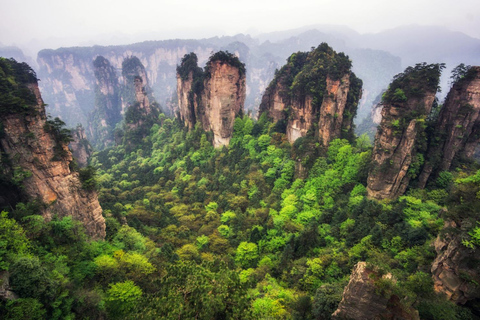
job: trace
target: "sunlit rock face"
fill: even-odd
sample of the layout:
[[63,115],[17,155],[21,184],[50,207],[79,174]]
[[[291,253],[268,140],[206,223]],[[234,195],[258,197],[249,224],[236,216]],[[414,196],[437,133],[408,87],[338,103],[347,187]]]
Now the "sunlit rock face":
[[199,119],[206,131],[212,131],[214,135],[214,146],[217,147],[228,145],[232,136],[233,131],[234,119],[243,109],[246,93],[245,74],[242,75],[237,67],[218,61],[210,61],[210,77],[206,79],[204,86],[205,88],[202,95],[203,112],[199,112]]
[[261,103],[259,113],[266,113],[273,122],[284,122],[286,126],[286,134],[289,142],[294,143],[298,138],[305,137],[312,129],[323,146],[328,146],[333,139],[340,138],[348,138],[353,135],[353,121],[361,95],[362,82],[351,71],[351,61],[342,53],[338,54],[326,44],[322,44],[317,48],[305,53],[299,52],[291,55],[285,66],[281,68],[266,90]]
[[85,226],[86,233],[95,239],[103,239],[105,235],[105,221],[102,215],[102,209],[99,204],[96,192],[84,190],[80,181],[78,173],[71,170],[69,164],[73,159],[67,143],[58,141],[48,125],[43,101],[37,83],[33,82],[27,85],[36,98],[36,104],[31,113],[13,113],[2,115],[0,119],[3,127],[3,132],[0,142],[2,151],[11,159],[15,158],[14,166],[30,174],[22,181],[22,188],[30,200],[38,199],[44,205],[41,210],[41,214],[48,220],[55,215],[61,217],[70,216],[79,221]]
[[[224,56],[217,54],[208,61],[205,73],[198,70],[196,56],[191,54],[185,57],[182,64],[177,70],[178,115],[188,128],[193,128],[196,123],[200,123],[204,130],[213,132],[213,145],[217,147],[228,145],[232,136],[235,117],[243,112],[246,94],[246,83],[245,68],[235,56],[223,52]],[[187,68],[187,61],[191,61],[191,67]]]

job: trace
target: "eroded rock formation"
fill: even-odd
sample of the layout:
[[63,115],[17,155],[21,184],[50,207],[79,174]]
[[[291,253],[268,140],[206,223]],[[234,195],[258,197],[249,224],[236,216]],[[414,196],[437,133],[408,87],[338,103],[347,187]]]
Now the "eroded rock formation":
[[444,223],[447,230],[444,234],[438,236],[434,243],[435,248],[437,255],[432,265],[431,271],[433,276],[435,291],[444,293],[448,299],[460,304],[464,304],[471,300],[480,299],[480,289],[478,285],[480,281],[480,251],[468,248],[463,245],[460,237],[454,232],[456,228],[463,229],[467,229],[471,228],[471,221],[465,220],[461,226],[452,221]]
[[113,132],[115,127],[122,119],[122,106],[120,96],[120,87],[115,69],[108,60],[99,55],[93,62],[95,78],[95,105],[94,109],[90,115],[88,124],[90,141],[91,139],[97,148],[102,149],[106,147],[111,146],[114,142]]
[[[350,277],[350,281],[344,290],[341,301],[337,309],[332,315],[332,319],[350,319],[354,320],[383,319],[416,319],[420,319],[417,311],[410,307],[410,308],[403,306],[398,296],[383,293],[376,287],[374,278],[379,277],[374,270],[367,268],[366,262],[359,262],[354,268]],[[391,273],[382,276],[383,279],[389,279],[394,283]]]
[[286,121],[286,134],[290,143],[301,137],[306,137],[308,130],[314,130],[319,140],[326,146],[335,138],[353,138],[353,120],[361,93],[362,82],[351,71],[351,61],[342,53],[338,54],[324,42],[317,48],[307,53],[298,52],[290,56],[286,64],[278,73],[265,92],[260,107],[260,113],[267,112],[268,116],[275,122]]
[[480,67],[471,67],[464,76],[455,83],[448,94],[443,107],[440,112],[437,123],[434,130],[435,134],[434,140],[429,149],[426,163],[419,178],[419,186],[424,187],[433,171],[433,178],[440,172],[450,169],[453,159],[457,156],[472,157],[476,147],[480,141]]
[[3,129],[0,140],[1,150],[9,159],[2,159],[2,167],[16,173],[22,179],[17,179],[16,183],[21,184],[21,188],[28,198],[32,200],[36,199],[45,205],[41,213],[47,220],[56,215],[60,217],[69,216],[82,222],[85,227],[87,234],[96,239],[105,237],[105,221],[102,215],[102,209],[99,204],[96,192],[84,190],[77,172],[70,171],[69,165],[72,160],[72,155],[68,148],[68,142],[61,138],[62,132],[58,125],[61,121],[47,121],[44,105],[33,71],[30,75],[16,75],[16,81],[27,89],[20,91],[20,95],[27,96],[32,95],[31,105],[22,107],[13,105],[0,113],[0,118]]
[[73,156],[79,167],[86,167],[88,163],[89,158],[93,152],[93,150],[86,136],[84,127],[79,124],[72,132],[72,137],[73,141],[70,142],[69,146],[72,152]]
[[198,70],[196,55],[192,53],[182,58],[182,63],[177,69],[177,88],[179,104],[179,116],[190,129],[198,122],[202,124],[204,130],[213,132],[214,138],[213,145],[217,147],[229,144],[233,131],[234,120],[236,116],[242,113],[246,94],[245,66],[235,56],[227,52],[220,51],[211,56],[203,73]]
[[434,101],[442,66],[436,65],[419,64],[414,67],[407,68],[404,73],[397,75],[384,95],[383,100],[382,119],[377,131],[372,157],[372,168],[369,173],[367,183],[368,196],[377,199],[393,199],[403,194],[408,186],[410,179],[417,175],[421,165],[420,148],[425,148],[426,141],[424,135],[425,121],[431,110]]

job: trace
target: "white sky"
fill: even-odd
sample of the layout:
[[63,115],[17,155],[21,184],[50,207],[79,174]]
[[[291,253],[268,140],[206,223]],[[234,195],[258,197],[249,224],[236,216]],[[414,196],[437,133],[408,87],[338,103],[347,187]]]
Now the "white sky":
[[480,39],[480,0],[288,0],[196,0],[155,0],[0,0],[0,43],[4,45],[18,45],[22,47],[40,48],[92,44],[113,44],[147,40],[156,40],[172,38],[191,38],[277,31],[315,24],[325,24],[346,25],[362,33],[369,32],[376,32],[402,25],[414,24],[443,26],[455,31],[460,31]]

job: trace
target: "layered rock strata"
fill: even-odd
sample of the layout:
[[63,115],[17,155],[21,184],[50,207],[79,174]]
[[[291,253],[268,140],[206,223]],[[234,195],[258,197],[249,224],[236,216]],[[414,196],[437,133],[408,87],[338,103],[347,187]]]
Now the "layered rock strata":
[[[337,309],[332,315],[332,319],[350,319],[354,320],[381,319],[410,319],[415,320],[420,319],[417,311],[412,308],[409,308],[402,305],[398,296],[394,295],[386,295],[381,292],[375,284],[375,278],[379,277],[375,271],[368,269],[365,262],[359,262],[353,269],[348,285],[346,286],[342,295],[342,299]],[[394,280],[391,274],[386,274],[381,278],[389,280],[394,284]]]
[[122,119],[122,105],[120,97],[120,87],[115,68],[110,64],[108,60],[101,56],[99,56],[93,61],[95,78],[95,108],[89,116],[89,137],[99,149],[111,146],[114,142],[113,132],[115,127]]
[[[431,271],[433,276],[435,291],[444,293],[448,299],[460,304],[464,304],[471,300],[480,299],[480,290],[478,284],[480,281],[480,270],[478,267],[480,263],[480,251],[465,247],[462,243],[461,238],[455,234],[456,232],[446,232],[438,236],[434,243],[435,250],[437,255],[432,265]],[[452,221],[445,223],[445,229],[453,231],[457,228],[461,229],[463,228],[468,229],[471,225],[467,226],[468,221],[464,221],[463,225],[459,225]]]
[[73,141],[70,142],[69,147],[72,153],[75,160],[80,167],[86,167],[88,163],[89,158],[93,152],[93,149],[90,144],[85,133],[83,126],[79,125],[72,131],[72,137]]
[[305,137],[310,130],[314,130],[319,140],[324,146],[328,146],[331,141],[336,138],[353,138],[353,120],[361,93],[362,82],[351,71],[351,61],[342,53],[338,54],[325,44],[321,44],[319,47],[307,53],[295,53],[287,60],[287,64],[278,73],[265,92],[260,107],[260,113],[266,112],[274,122],[286,122],[286,134],[289,142],[294,143],[299,137]]
[[[29,107],[28,111],[10,111],[0,114],[0,118],[3,129],[0,140],[0,145],[3,153],[10,159],[1,165],[12,166],[12,170],[22,174],[24,180],[20,182],[24,193],[32,200],[36,199],[45,205],[40,213],[48,220],[57,214],[59,217],[70,216],[84,224],[87,234],[96,239],[105,238],[105,221],[102,215],[102,209],[99,204],[96,192],[84,190],[77,172],[71,171],[69,165],[72,160],[72,155],[66,142],[59,140],[54,131],[60,128],[52,128],[52,124],[47,122],[43,101],[36,81],[30,81],[24,86],[35,95],[36,103]],[[29,94],[25,90],[22,95]]]
[[428,65],[422,64],[407,69],[404,73],[397,76],[384,95],[381,123],[378,127],[372,157],[372,168],[369,173],[367,183],[367,190],[369,198],[382,199],[395,199],[406,191],[411,178],[417,174],[416,170],[421,166],[421,160],[417,149],[425,145],[424,137],[425,121],[432,108],[436,93],[441,69],[441,65]]
[[[196,57],[191,56],[194,62],[191,67],[191,70],[186,69],[182,70],[183,64],[177,68],[177,89],[179,105],[179,115],[187,127],[193,128],[198,121],[205,131],[212,131],[214,137],[213,143],[215,147],[219,147],[228,145],[232,136],[235,117],[243,112],[246,93],[246,82],[244,65],[238,59],[238,58],[227,52],[218,52],[211,57],[207,64],[206,70],[203,74],[197,72]],[[187,55],[181,63],[186,64]],[[186,78],[182,73],[186,73]]]
[[419,178],[419,186],[424,187],[432,173],[434,178],[441,171],[449,170],[455,157],[460,156],[471,158],[480,141],[480,67],[472,67],[467,71],[466,75],[455,83],[448,94],[440,113],[434,130],[435,136],[429,148],[426,163]]

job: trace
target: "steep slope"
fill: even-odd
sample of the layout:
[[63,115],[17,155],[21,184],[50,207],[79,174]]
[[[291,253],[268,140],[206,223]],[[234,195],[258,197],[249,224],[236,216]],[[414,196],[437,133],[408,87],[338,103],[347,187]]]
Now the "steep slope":
[[44,205],[41,214],[47,219],[51,219],[55,215],[62,216],[71,216],[75,219],[81,221],[85,227],[87,234],[94,238],[105,238],[105,221],[102,215],[102,209],[99,204],[96,192],[83,189],[78,173],[72,171],[69,167],[72,157],[67,145],[70,138],[67,132],[62,127],[63,122],[59,119],[47,120],[43,101],[38,87],[35,73],[25,64],[19,64],[11,60],[1,59],[1,93],[0,116],[2,131],[0,138],[3,177],[13,176],[14,183],[18,185],[28,199],[37,200]]
[[460,225],[452,221],[445,223],[445,233],[438,236],[434,243],[435,250],[437,255],[432,264],[431,270],[433,277],[436,291],[444,293],[448,299],[460,304],[464,304],[471,300],[480,299],[480,291],[477,284],[480,280],[480,270],[478,267],[480,260],[480,251],[467,247],[462,243],[462,239],[458,234],[460,230],[468,230],[471,226],[471,222],[466,219]]
[[332,319],[350,319],[354,320],[377,319],[404,319],[419,320],[418,312],[412,308],[407,308],[402,305],[399,297],[395,295],[383,292],[375,285],[375,278],[379,278],[385,281],[395,282],[391,274],[381,275],[367,266],[366,262],[358,262],[352,271],[349,282],[343,293],[342,298],[337,310],[332,315]]
[[108,60],[99,55],[93,62],[95,78],[95,108],[89,116],[88,128],[90,140],[94,143],[96,147],[102,149],[113,144],[114,140],[113,135],[113,131],[116,124],[122,120],[121,112],[122,108],[120,97],[120,88],[115,69],[111,65]]
[[69,147],[71,150],[74,158],[77,163],[80,167],[87,167],[89,157],[93,154],[93,149],[88,140],[83,126],[79,125],[74,129],[72,131],[72,140],[69,145]]
[[432,108],[438,86],[440,74],[444,65],[434,64],[430,65],[424,64],[417,64],[416,66],[407,68],[405,72],[396,76],[383,97],[382,119],[375,137],[375,143],[372,156],[373,164],[368,176],[367,184],[368,197],[379,199],[393,199],[403,194],[408,186],[411,177],[416,176],[420,167],[423,163],[423,155],[416,149],[421,149],[424,153],[426,148],[426,140],[424,135],[425,121]]
[[361,96],[362,83],[351,70],[351,61],[342,53],[338,54],[324,42],[317,48],[307,53],[298,52],[290,56],[286,65],[278,72],[266,91],[260,106],[260,113],[267,112],[268,116],[276,122],[282,121],[286,122],[286,132],[288,140],[292,143],[298,138],[306,136],[309,130],[314,130],[318,123],[318,129],[315,133],[324,146],[328,146],[331,140],[342,137],[351,138],[353,134],[353,119],[356,113],[356,109]]
[[432,173],[434,178],[442,171],[449,170],[455,157],[461,156],[468,157],[472,157],[476,146],[480,141],[480,67],[471,67],[453,86],[448,94],[434,129],[434,136],[428,150],[427,161],[419,178],[419,183],[420,187],[424,187]]
[[246,93],[246,86],[245,67],[236,56],[227,52],[219,51],[211,56],[203,73],[198,69],[196,57],[193,53],[185,56],[177,70],[179,113],[181,120],[191,129],[198,121],[206,131],[212,131],[214,136],[213,145],[217,147],[229,144],[233,131],[234,118],[243,112]]

